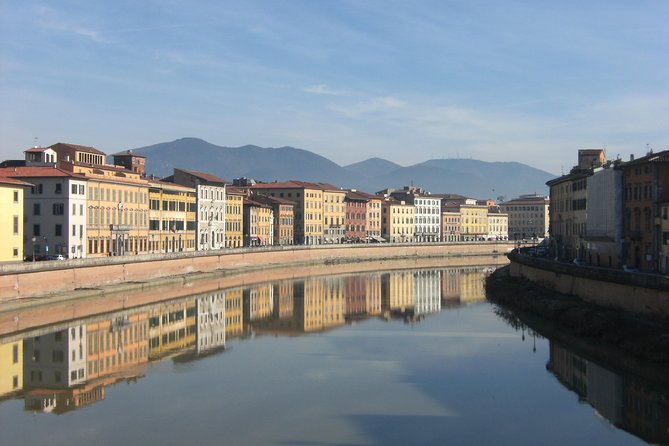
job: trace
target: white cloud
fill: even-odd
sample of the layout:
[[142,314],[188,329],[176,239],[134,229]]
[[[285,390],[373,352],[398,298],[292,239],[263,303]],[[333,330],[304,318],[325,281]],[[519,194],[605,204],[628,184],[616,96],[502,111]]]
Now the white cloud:
[[328,85],[323,84],[314,85],[305,87],[302,91],[309,93],[334,96],[346,96],[350,94],[342,90],[331,89]]
[[61,12],[45,6],[40,6],[35,9],[37,18],[37,23],[44,28],[51,30],[65,33],[78,35],[99,43],[103,43],[108,41],[100,32],[92,27],[80,24],[78,20],[67,16]]

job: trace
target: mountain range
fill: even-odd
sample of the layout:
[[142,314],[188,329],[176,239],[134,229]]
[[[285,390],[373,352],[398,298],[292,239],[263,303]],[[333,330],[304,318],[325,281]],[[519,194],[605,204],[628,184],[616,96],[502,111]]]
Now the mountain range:
[[244,177],[266,182],[292,180],[329,183],[348,189],[352,188],[371,193],[387,188],[400,188],[410,185],[418,186],[432,193],[452,193],[480,199],[511,199],[523,194],[536,193],[542,195],[547,195],[546,182],[556,176],[518,162],[490,162],[468,159],[433,159],[405,167],[381,158],[372,158],[346,166],[341,166],[326,158],[309,151],[292,147],[266,148],[250,145],[239,147],[228,147],[218,146],[197,138],[182,138],[177,140],[133,149],[134,153],[146,157],[147,173],[162,177],[172,175],[174,167],[206,172],[228,180]]

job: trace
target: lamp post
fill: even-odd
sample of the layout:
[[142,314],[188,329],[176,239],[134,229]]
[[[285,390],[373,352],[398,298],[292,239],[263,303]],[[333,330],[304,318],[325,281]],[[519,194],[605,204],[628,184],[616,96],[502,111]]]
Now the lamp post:
[[47,237],[45,236],[43,236],[43,240],[45,245],[45,257],[48,257],[49,252],[48,241]]
[[36,238],[34,235],[32,238],[32,261],[35,262],[35,248]]

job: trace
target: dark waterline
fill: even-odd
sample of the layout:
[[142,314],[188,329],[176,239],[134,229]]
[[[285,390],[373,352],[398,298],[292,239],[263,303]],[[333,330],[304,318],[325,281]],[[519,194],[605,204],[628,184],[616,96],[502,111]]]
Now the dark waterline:
[[[97,445],[184,444],[276,445],[590,444],[622,445],[669,442],[669,396],[666,383],[651,383],[628,373],[622,375],[528,329],[510,312],[501,310],[486,302],[482,285],[487,268],[466,267],[309,278],[208,293],[105,316],[70,322],[68,328],[27,334],[20,342],[10,336],[0,340],[1,365],[0,445],[68,445],[90,441]],[[19,387],[12,388],[20,373]]]

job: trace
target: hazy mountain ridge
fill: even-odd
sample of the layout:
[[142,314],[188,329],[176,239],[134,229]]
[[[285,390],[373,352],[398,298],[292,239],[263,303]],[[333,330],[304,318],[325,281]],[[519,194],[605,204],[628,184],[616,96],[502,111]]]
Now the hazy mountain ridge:
[[136,153],[147,157],[147,173],[162,177],[171,175],[173,167],[203,171],[230,180],[241,177],[253,178],[259,181],[282,181],[291,179],[318,182],[327,182],[345,188],[352,188],[371,193],[390,187],[397,188],[413,184],[433,193],[455,193],[477,198],[496,198],[504,195],[508,200],[522,194],[532,193],[547,194],[546,182],[556,176],[518,162],[488,162],[469,159],[434,159],[404,167],[390,161],[376,157],[346,166],[341,166],[322,156],[306,150],[292,147],[266,148],[250,145],[234,148],[218,146],[196,138],[182,138],[177,140],[134,149]]

